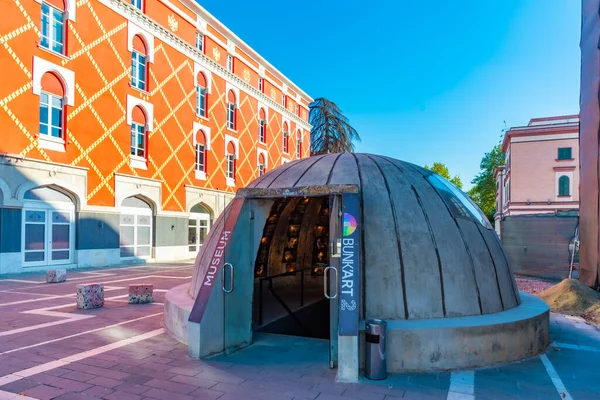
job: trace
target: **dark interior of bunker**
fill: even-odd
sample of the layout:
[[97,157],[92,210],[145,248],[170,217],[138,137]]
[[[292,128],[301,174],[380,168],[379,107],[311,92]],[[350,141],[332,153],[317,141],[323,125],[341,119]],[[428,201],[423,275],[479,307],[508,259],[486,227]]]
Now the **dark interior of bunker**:
[[275,200],[271,208],[262,233],[254,267],[253,327],[255,331],[318,338],[329,338],[329,302],[324,293],[324,272],[329,263],[329,197],[288,197]]

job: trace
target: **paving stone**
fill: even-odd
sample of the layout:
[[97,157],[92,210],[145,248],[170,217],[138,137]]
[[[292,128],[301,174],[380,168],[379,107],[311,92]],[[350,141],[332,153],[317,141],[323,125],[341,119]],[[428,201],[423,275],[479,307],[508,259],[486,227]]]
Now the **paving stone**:
[[223,392],[215,391],[209,389],[203,388],[199,388],[188,394],[191,396],[201,399],[212,400],[222,398],[220,397],[224,394]]
[[367,390],[345,390],[343,393],[343,397],[348,397],[353,399],[364,400],[384,400],[385,395],[371,391]]
[[141,394],[151,389],[151,387],[133,383],[122,383],[122,384],[115,387],[113,388],[116,390],[129,393],[136,394]]
[[54,398],[54,400],[90,400],[89,396],[86,396],[79,393],[69,392]]
[[193,376],[177,375],[168,380],[175,382],[191,385],[196,387],[205,388],[209,388],[217,384],[218,382]]
[[192,400],[195,398],[188,395],[177,393],[172,393],[172,392],[156,388],[153,388],[144,394],[145,397],[154,398],[160,400]]
[[199,368],[190,368],[176,367],[172,367],[167,370],[167,372],[173,373],[178,375],[193,376],[198,375],[198,374],[203,371]]
[[68,379],[62,378],[58,380],[51,383],[51,386],[59,388],[69,390],[67,391],[79,392],[87,389],[93,386],[89,384]]
[[108,388],[113,388],[117,386],[122,384],[123,382],[118,380],[104,377],[95,377],[86,383],[91,384]]
[[62,378],[74,380],[81,382],[86,382],[95,377],[95,375],[93,375],[78,371],[73,371],[62,376]]
[[105,397],[106,400],[141,400],[142,396],[135,394],[124,392],[118,391],[116,391]]
[[158,379],[154,379],[147,382],[143,385],[147,386],[169,391],[176,393],[187,394],[191,392],[197,388],[193,386],[177,382],[162,380]]
[[0,390],[16,393],[24,392],[25,391],[39,386],[39,383],[33,380],[26,379],[22,379],[17,381],[10,383],[0,387]]
[[88,396],[100,397],[102,398],[111,394],[115,392],[115,390],[101,386],[94,386],[82,392],[81,393]]
[[53,387],[46,385],[41,385],[25,391],[24,394],[31,397],[41,400],[49,400],[57,397],[63,394],[67,393],[67,390]]

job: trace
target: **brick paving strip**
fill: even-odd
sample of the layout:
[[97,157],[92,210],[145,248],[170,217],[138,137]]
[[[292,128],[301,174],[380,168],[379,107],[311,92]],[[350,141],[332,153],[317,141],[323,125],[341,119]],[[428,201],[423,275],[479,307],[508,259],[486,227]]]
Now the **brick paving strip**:
[[125,346],[160,335],[164,333],[164,329],[160,328],[134,337],[115,342],[105,346],[83,352],[57,360],[26,369],[1,377],[0,378],[0,386],[2,386],[34,375],[61,367],[91,357]]

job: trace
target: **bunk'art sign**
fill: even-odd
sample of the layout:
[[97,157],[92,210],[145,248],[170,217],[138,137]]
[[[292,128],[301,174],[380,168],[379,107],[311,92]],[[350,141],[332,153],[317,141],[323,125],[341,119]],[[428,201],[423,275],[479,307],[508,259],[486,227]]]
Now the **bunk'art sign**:
[[359,286],[360,256],[359,235],[360,231],[359,227],[360,203],[359,198],[357,194],[344,194],[342,204],[343,217],[342,236],[342,245],[340,279],[339,327],[339,335],[344,336],[357,336],[359,327]]

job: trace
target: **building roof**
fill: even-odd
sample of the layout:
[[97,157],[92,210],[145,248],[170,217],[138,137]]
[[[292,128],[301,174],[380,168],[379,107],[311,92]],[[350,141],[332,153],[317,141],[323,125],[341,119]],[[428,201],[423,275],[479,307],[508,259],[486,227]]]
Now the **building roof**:
[[506,152],[508,148],[511,138],[516,137],[559,134],[578,132],[579,130],[579,116],[575,114],[576,115],[569,115],[538,118],[534,118],[529,121],[528,125],[524,126],[511,127],[505,134],[502,145],[502,151]]
[[[419,319],[478,315],[498,312],[518,306],[520,300],[515,281],[499,240],[486,217],[466,195],[443,178],[414,164],[383,156],[355,153],[341,153],[315,156],[280,166],[252,182],[246,191],[239,190],[236,198],[249,198],[241,194],[252,190],[268,194],[270,189],[277,189],[282,193],[301,192],[304,187],[336,187],[342,185],[351,185],[357,188],[360,195],[362,228],[361,250],[363,263],[361,272],[364,286],[363,299],[365,318],[402,319]],[[217,242],[212,239],[220,236],[224,222],[222,216],[214,225],[197,259],[196,267],[189,294],[195,299]],[[233,235],[251,235],[251,232],[234,231]]]

